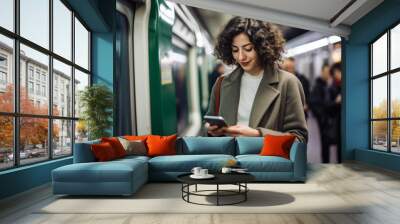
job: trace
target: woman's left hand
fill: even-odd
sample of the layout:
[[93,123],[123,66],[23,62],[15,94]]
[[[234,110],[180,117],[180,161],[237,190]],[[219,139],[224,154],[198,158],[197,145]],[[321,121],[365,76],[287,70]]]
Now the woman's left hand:
[[260,132],[256,129],[254,129],[244,125],[233,125],[235,126],[230,126],[225,129],[225,133],[228,135],[235,137],[240,136],[257,137],[261,136],[260,135]]

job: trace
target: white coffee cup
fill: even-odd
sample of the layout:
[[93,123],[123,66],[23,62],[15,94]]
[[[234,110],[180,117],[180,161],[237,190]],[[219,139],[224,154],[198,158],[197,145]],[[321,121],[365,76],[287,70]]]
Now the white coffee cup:
[[200,172],[200,176],[207,176],[208,174],[208,169],[201,169]]
[[192,168],[191,172],[195,175],[197,175],[198,176],[202,174],[200,173],[202,169],[202,167],[194,167],[195,168]]
[[229,173],[233,170],[231,168],[227,167],[222,167],[222,168],[221,172],[224,173]]

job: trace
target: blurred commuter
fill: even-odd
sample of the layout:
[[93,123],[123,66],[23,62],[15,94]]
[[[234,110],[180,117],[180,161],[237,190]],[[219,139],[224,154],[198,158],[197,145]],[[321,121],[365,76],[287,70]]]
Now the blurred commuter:
[[304,110],[306,118],[308,117],[308,113],[310,97],[310,86],[309,81],[306,76],[297,72],[295,69],[295,59],[292,57],[290,57],[285,59],[282,65],[282,69],[287,71],[295,75],[300,81],[302,85],[305,96],[305,99]]
[[277,63],[281,58],[285,41],[279,29],[270,23],[257,20],[238,17],[233,17],[218,37],[214,55],[228,65],[234,65],[238,67],[230,73],[219,78],[213,88],[208,109],[207,115],[216,115],[224,117],[228,127],[222,127],[206,125],[208,134],[214,136],[228,135],[233,136],[264,136],[268,134],[275,135],[295,135],[300,142],[307,142],[308,132],[303,107],[305,100],[303,89],[299,80],[293,75],[278,68]]
[[210,73],[208,78],[209,86],[209,90],[211,91],[214,84],[219,77],[223,74],[224,74],[225,70],[224,65],[221,63],[217,63],[214,68],[212,72]]
[[310,103],[312,111],[317,120],[320,132],[321,142],[321,147],[322,163],[330,163],[330,145],[337,145],[338,161],[339,163],[341,160],[340,122],[341,92],[341,67],[340,63],[336,63],[330,67],[328,64],[324,64],[321,70],[321,76],[316,79],[315,84],[312,90],[311,95]]
[[330,126],[330,133],[329,137],[331,141],[331,143],[337,146],[337,154],[338,162],[341,163],[341,105],[342,101],[341,90],[342,72],[340,62],[332,65],[330,69],[330,75],[332,76],[333,80],[332,84],[329,86],[330,102],[328,106]]
[[324,64],[321,69],[321,76],[316,78],[314,86],[311,93],[310,106],[314,116],[315,116],[319,127],[320,132],[321,150],[322,160],[324,163],[329,162],[329,149],[331,144],[331,140],[329,138],[327,131],[329,127],[328,119],[329,119],[327,108],[330,103],[330,91],[329,87],[332,81],[330,74],[330,67],[328,64]]

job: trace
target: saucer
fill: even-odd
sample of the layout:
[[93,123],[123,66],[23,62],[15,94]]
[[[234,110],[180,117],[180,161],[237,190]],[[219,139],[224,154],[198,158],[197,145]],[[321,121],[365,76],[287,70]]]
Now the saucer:
[[211,174],[203,175],[196,175],[192,174],[191,176],[190,174],[190,178],[197,179],[210,179],[215,177],[215,176]]

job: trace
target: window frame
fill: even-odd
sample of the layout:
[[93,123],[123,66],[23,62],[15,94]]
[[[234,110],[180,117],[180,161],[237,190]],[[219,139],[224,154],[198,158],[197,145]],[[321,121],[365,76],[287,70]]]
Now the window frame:
[[[400,72],[400,66],[391,70],[391,30],[397,26],[400,25],[400,21],[397,21],[389,27],[383,32],[378,35],[375,39],[368,43],[369,51],[369,89],[369,149],[375,151],[389,153],[398,155],[400,152],[392,152],[392,121],[400,121],[400,117],[392,117],[391,104],[392,104],[391,93],[391,82],[392,76],[399,72]],[[386,77],[387,95],[387,104],[386,106],[387,114],[386,118],[373,118],[373,82],[374,80],[382,77]],[[373,72],[373,44],[386,34],[387,36],[387,64],[386,71],[382,73],[374,75]],[[386,151],[374,148],[373,123],[377,121],[386,121],[387,130],[386,131],[387,138],[386,139]]]
[[[54,22],[53,13],[53,0],[48,0],[49,6],[49,48],[47,49],[20,35],[20,0],[13,0],[14,19],[14,32],[0,26],[0,34],[13,40],[13,50],[12,54],[13,60],[11,72],[14,78],[14,99],[13,112],[4,112],[0,111],[0,116],[9,117],[13,118],[13,166],[0,168],[0,172],[21,167],[73,156],[75,139],[75,132],[76,122],[80,118],[75,116],[75,108],[71,107],[71,115],[61,116],[53,115],[53,58],[71,67],[71,90],[72,94],[71,105],[74,105],[77,96],[74,88],[75,76],[75,69],[87,74],[89,78],[88,86],[92,86],[92,69],[91,54],[92,46],[91,42],[92,32],[84,21],[72,8],[65,0],[59,0],[71,13],[70,24],[71,22],[71,59],[67,59],[53,51],[53,20]],[[48,111],[46,115],[20,113],[20,68],[21,63],[20,50],[20,44],[22,44],[48,56],[48,78],[45,89],[45,93],[48,98]],[[20,118],[43,118],[47,119],[48,126],[47,145],[48,155],[38,162],[34,162],[21,164],[19,144],[20,138]],[[67,155],[57,156],[52,155],[54,151],[53,140],[53,123],[58,120],[71,122],[71,153]],[[88,32],[88,70],[75,63],[75,18],[81,23]],[[39,82],[42,88],[42,81],[41,76],[43,71],[39,73],[39,80],[36,79],[37,68],[33,68],[33,79],[30,79],[30,70],[31,66],[27,63],[26,81],[33,81],[34,85]],[[39,96],[43,97],[40,90]],[[34,87],[34,92],[37,90]]]

